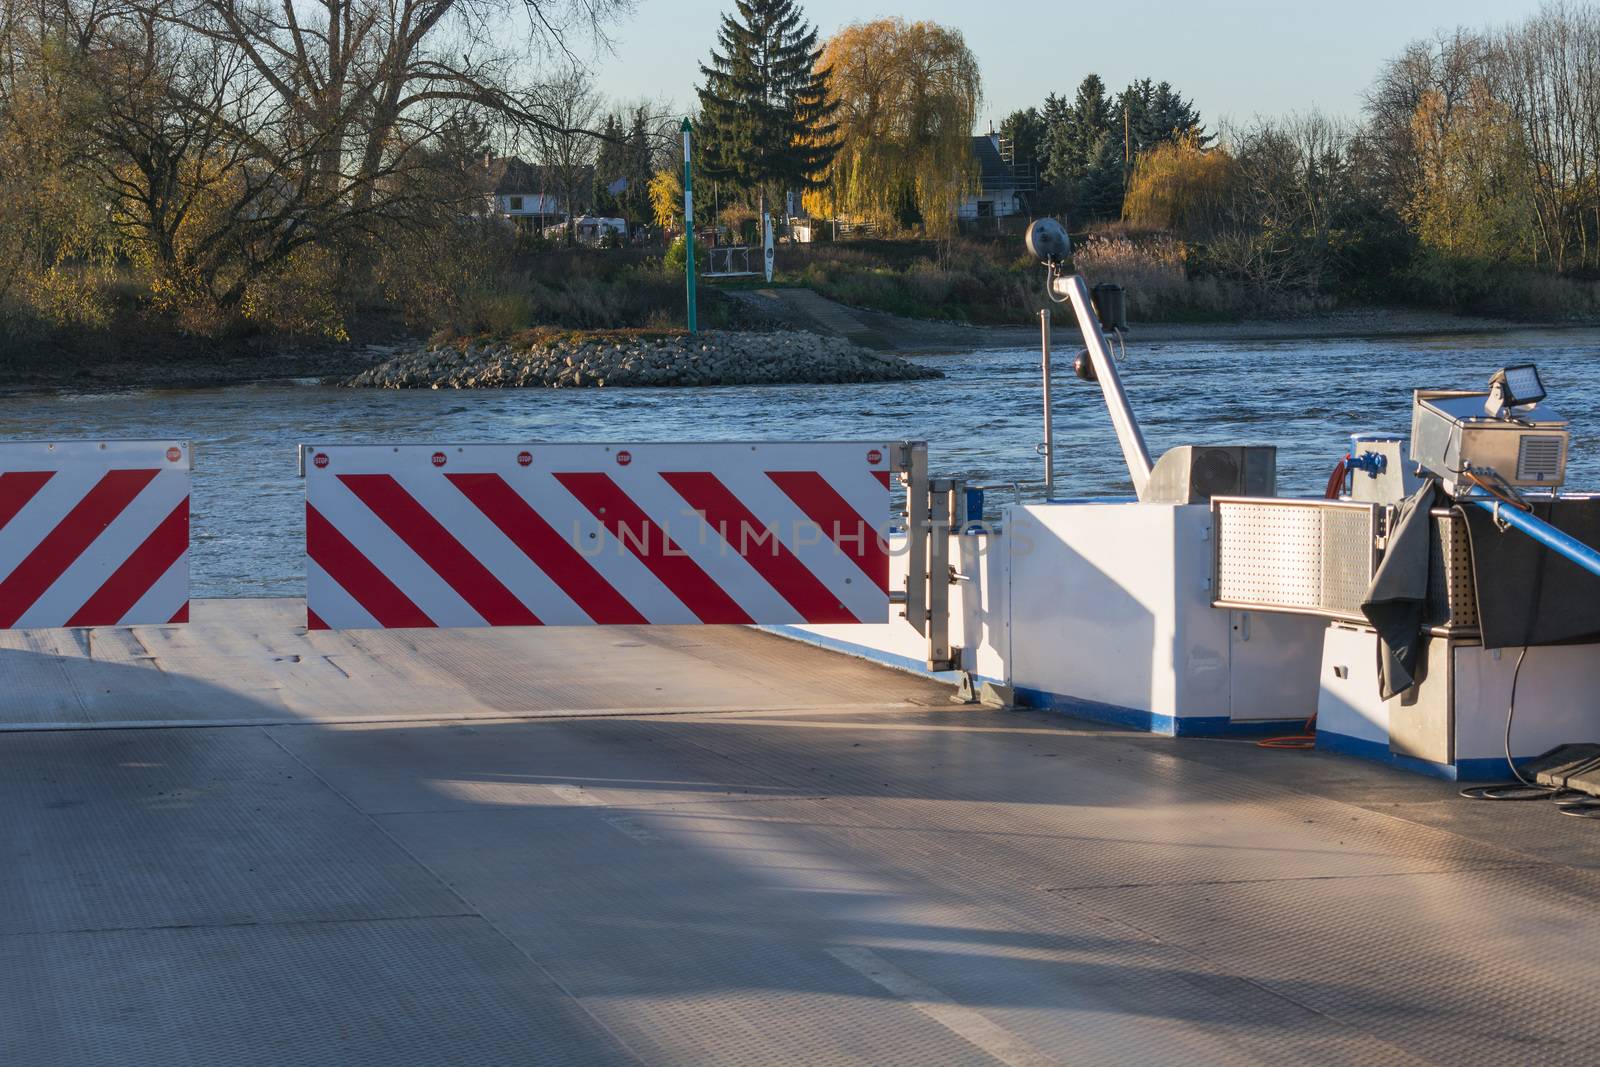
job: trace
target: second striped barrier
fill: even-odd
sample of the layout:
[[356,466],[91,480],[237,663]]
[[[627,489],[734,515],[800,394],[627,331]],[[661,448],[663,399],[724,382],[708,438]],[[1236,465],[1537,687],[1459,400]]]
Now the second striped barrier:
[[882,623],[888,620],[890,482],[904,448],[886,442],[494,445],[305,445],[300,454],[306,478],[307,625],[312,629],[612,624]]

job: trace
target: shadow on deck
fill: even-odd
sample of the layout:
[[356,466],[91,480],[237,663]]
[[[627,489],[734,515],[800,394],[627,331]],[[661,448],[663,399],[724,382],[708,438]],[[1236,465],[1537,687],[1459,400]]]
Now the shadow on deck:
[[304,634],[291,602],[198,603],[193,627],[6,635],[0,792],[0,996],[8,1006],[0,1062],[24,1064],[539,1063],[1490,1063],[1583,1058],[1600,1033],[1591,996],[1594,828],[1535,805],[1469,806],[1445,784],[1309,753],[1264,752],[1244,743],[1155,739],[1040,713],[958,709],[937,684],[740,628]]

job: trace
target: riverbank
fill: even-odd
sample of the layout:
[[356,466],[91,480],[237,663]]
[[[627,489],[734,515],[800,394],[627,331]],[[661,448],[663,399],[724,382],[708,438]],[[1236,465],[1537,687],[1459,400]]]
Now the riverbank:
[[[428,349],[426,342],[389,333],[354,343],[264,338],[220,340],[149,336],[106,337],[93,346],[41,343],[0,348],[0,393],[19,394],[54,392],[93,393],[140,389],[209,388],[258,382],[304,379],[340,383],[378,366]],[[941,356],[1038,346],[1038,325],[986,326],[908,319],[844,306],[805,290],[762,289],[741,294],[766,321],[788,328],[782,335],[846,342],[868,355]],[[1520,322],[1407,309],[1354,308],[1299,318],[1218,323],[1134,323],[1127,341],[1134,347],[1180,343],[1230,343],[1493,335],[1595,329],[1600,324],[1575,322]],[[1058,349],[1077,348],[1081,343],[1063,313],[1057,316],[1053,338]],[[565,337],[643,337],[645,331],[564,331]],[[724,384],[773,379],[751,376]],[[750,337],[771,338],[772,333],[750,332]],[[774,295],[802,293],[799,298]],[[647,336],[669,336],[660,330]]]
[[[1594,329],[1600,321],[1517,321],[1407,308],[1355,307],[1291,318],[1223,322],[1133,323],[1127,338],[1132,345],[1186,342],[1241,342],[1416,337],[1503,333],[1545,329]],[[862,346],[905,355],[947,355],[974,351],[1038,346],[1040,333],[1036,321],[1014,325],[974,325],[967,323],[912,319],[833,302],[808,289],[774,287],[744,291],[734,295],[767,317],[798,328],[846,338]],[[1068,307],[1055,312],[1053,338],[1060,347],[1081,345]]]
[[[1337,310],[1293,319],[1248,320],[1225,323],[1157,323],[1135,324],[1130,328],[1128,342],[1142,344],[1172,342],[1235,342],[1442,337],[1466,334],[1514,333],[1535,330],[1594,329],[1600,322],[1550,321],[1520,322],[1426,310],[1364,307]],[[1027,334],[1036,343],[1038,331],[1030,327]],[[1056,331],[1067,332],[1058,319]]]
[[581,388],[665,387],[772,384],[830,384],[919,380],[942,377],[942,372],[855,345],[848,340],[801,331],[705,331],[693,336],[681,333],[642,334],[636,331],[607,331],[507,341],[432,346],[398,354],[341,382],[345,386],[388,389]]
[[363,343],[341,343],[309,339],[214,339],[131,334],[118,343],[116,338],[99,339],[93,344],[41,343],[0,348],[0,393],[17,394],[52,392],[95,393],[142,389],[184,389],[220,387],[266,381],[342,378],[358,372],[421,343],[391,338]]

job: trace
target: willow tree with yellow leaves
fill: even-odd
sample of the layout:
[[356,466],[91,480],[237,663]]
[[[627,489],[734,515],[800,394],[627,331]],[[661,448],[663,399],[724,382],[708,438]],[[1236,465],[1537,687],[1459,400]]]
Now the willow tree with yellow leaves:
[[1177,231],[1189,235],[1208,235],[1223,217],[1231,195],[1236,173],[1233,156],[1224,149],[1205,147],[1200,136],[1190,133],[1158,144],[1139,155],[1124,198],[1123,219],[1137,227]]
[[971,136],[981,98],[981,81],[977,62],[959,32],[930,22],[888,18],[847,26],[826,43],[818,66],[831,69],[841,144],[820,189],[807,194],[806,203],[813,214],[860,219],[895,229],[920,229],[937,234],[953,231],[962,197],[975,188],[978,173],[971,151]]

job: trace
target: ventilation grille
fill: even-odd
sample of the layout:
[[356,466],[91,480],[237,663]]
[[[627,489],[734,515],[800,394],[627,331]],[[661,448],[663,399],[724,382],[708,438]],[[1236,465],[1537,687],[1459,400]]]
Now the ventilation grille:
[[1373,573],[1376,506],[1320,501],[1214,499],[1212,503],[1216,541],[1216,605],[1312,614],[1352,620],[1364,619],[1359,608]]
[[1561,482],[1563,440],[1562,436],[1524,434],[1519,440],[1516,478],[1518,482]]

